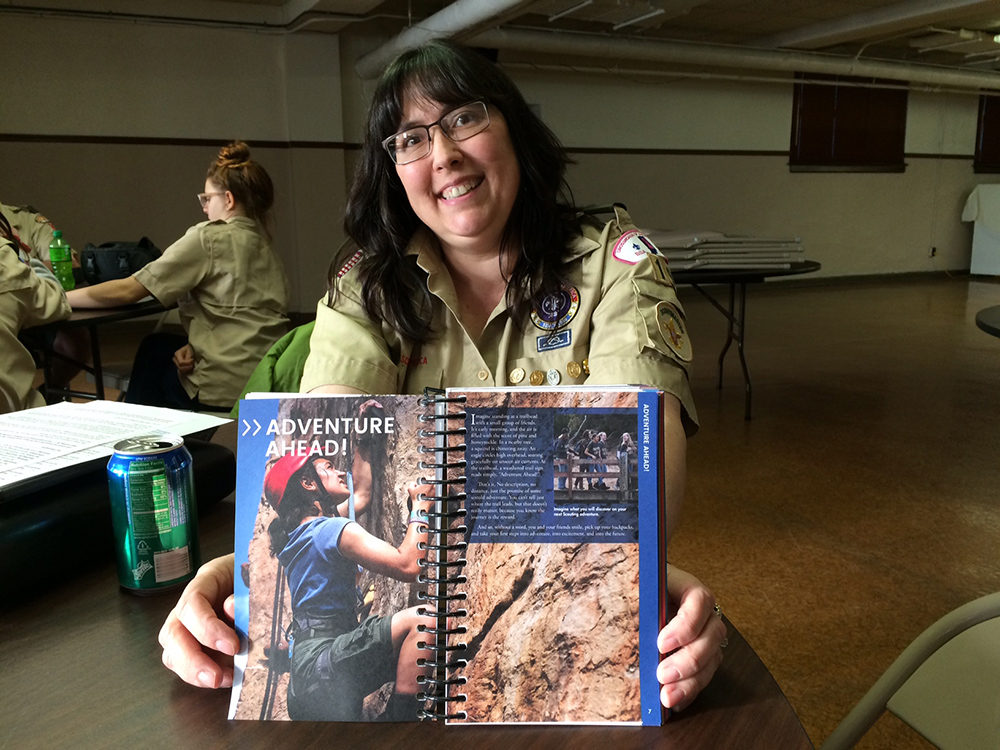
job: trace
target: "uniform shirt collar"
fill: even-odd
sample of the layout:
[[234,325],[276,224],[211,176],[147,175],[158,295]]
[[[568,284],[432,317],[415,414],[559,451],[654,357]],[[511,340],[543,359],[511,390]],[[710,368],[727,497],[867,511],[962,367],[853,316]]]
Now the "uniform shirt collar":
[[[573,236],[568,243],[568,254],[567,259],[572,260],[589,254],[605,245],[612,225],[617,222],[601,223],[583,215],[579,227],[579,233]],[[421,226],[412,237],[404,254],[415,256],[418,267],[430,274],[444,269],[439,246],[435,237],[426,227]]]

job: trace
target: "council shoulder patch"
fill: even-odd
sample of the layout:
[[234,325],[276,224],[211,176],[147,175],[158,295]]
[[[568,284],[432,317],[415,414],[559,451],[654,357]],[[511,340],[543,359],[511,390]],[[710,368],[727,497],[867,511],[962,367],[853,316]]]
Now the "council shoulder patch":
[[683,362],[690,362],[693,354],[692,346],[681,315],[675,306],[667,302],[662,301],[657,304],[656,309],[657,324],[661,335],[668,348]]
[[612,254],[615,259],[630,265],[634,265],[641,261],[650,252],[655,252],[655,247],[637,230],[633,229],[624,233],[615,243]]

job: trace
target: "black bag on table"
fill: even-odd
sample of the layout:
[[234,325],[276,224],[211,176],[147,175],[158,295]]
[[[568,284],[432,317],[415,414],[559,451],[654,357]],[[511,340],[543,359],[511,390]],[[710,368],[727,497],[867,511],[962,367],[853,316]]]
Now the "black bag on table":
[[146,237],[142,237],[138,242],[109,242],[96,246],[88,242],[81,255],[81,262],[84,278],[91,285],[114,279],[126,278],[160,256],[163,252]]

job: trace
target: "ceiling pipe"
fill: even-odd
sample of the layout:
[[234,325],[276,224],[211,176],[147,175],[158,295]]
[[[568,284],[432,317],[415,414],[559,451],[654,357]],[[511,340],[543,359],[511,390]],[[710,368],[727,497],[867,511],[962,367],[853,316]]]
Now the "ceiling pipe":
[[978,10],[994,12],[996,8],[996,0],[913,0],[899,4],[888,6],[763,37],[746,42],[747,47],[768,49],[793,47],[812,49],[872,36],[935,23],[947,18],[953,18],[962,11],[973,13]]
[[168,25],[223,29],[270,34],[289,34],[294,33],[311,24],[322,22],[335,22],[345,25],[380,18],[399,20],[405,19],[384,14],[359,15],[319,11],[306,11],[288,23],[263,21],[247,21],[228,19],[214,19],[207,16],[203,17],[141,13],[123,13],[36,6],[17,6],[0,4],[0,15],[7,14],[46,18],[114,22],[134,24]]
[[895,79],[935,87],[963,89],[1000,89],[1000,74],[981,71],[966,71],[925,64],[911,64],[888,61],[848,58],[824,53],[779,51],[675,41],[658,41],[634,39],[617,39],[601,36],[522,30],[493,29],[465,40],[473,45],[556,55],[598,58],[610,66],[613,61],[627,60],[755,70],[814,73]]
[[402,52],[434,39],[445,38],[460,38],[487,26],[500,24],[508,17],[518,15],[522,8],[532,4],[535,0],[457,0],[435,14],[406,29],[389,41],[371,52],[360,57],[356,63],[355,70],[362,79],[370,79],[378,76],[389,62]]

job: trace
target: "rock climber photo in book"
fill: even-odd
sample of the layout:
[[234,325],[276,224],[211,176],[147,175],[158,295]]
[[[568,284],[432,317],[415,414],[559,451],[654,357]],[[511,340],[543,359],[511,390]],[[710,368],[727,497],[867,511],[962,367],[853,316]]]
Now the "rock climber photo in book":
[[[651,389],[540,389],[459,389],[437,399],[414,396],[316,396],[249,399],[241,402],[236,543],[236,624],[247,645],[237,660],[230,718],[392,721],[443,718],[450,723],[661,723],[655,655],[655,638],[666,614],[657,501],[659,392]],[[592,450],[585,468],[569,466],[560,446],[586,435],[590,443],[635,444],[624,460]]]
[[426,491],[411,480],[417,466],[397,466],[392,457],[404,440],[417,437],[412,425],[403,433],[397,418],[397,402],[410,402],[398,414],[406,425],[408,415],[416,416],[416,397],[386,397],[375,399],[288,399],[260,430],[241,437],[238,488],[238,521],[253,523],[248,538],[237,532],[237,620],[250,644],[233,717],[351,721],[415,718],[419,652],[416,645],[419,617],[412,587],[422,554],[417,545],[426,541],[426,526],[407,521],[430,506]]

